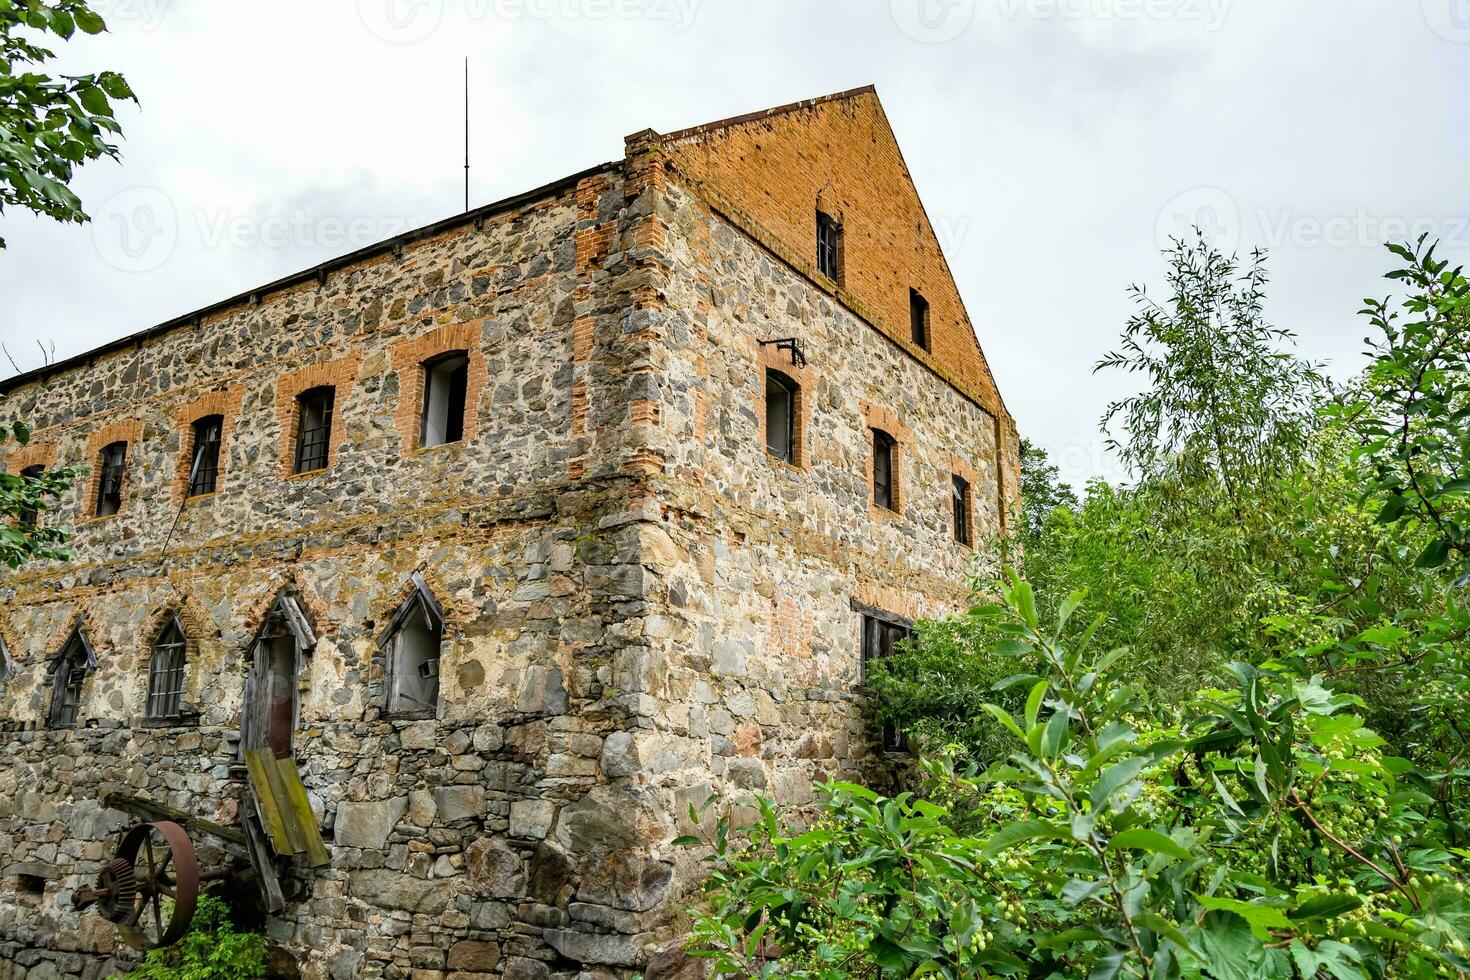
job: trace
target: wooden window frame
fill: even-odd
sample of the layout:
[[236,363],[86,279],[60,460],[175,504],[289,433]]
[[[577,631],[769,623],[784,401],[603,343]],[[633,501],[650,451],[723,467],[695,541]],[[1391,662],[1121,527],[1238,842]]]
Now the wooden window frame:
[[[223,450],[225,417],[219,413],[199,417],[191,423],[191,439],[189,472],[186,478],[187,486],[186,490],[187,500],[217,493],[221,472],[220,461]],[[207,438],[212,430],[213,438]]]
[[[34,529],[40,527],[42,509],[38,506],[21,512],[17,516],[18,523],[23,526],[27,526]],[[37,479],[47,471],[46,465],[39,463],[33,463],[22,468],[17,475],[23,480]]]
[[[896,645],[914,635],[914,620],[851,599],[850,608],[859,615],[860,632],[859,641],[860,671],[860,685],[866,689],[868,677],[868,663],[891,656]],[[884,724],[881,738],[884,752],[908,752],[907,736],[892,724]]]
[[[767,367],[765,372],[764,387],[764,438],[767,454],[773,459],[793,466],[798,465],[799,452],[801,385],[782,370]],[[784,455],[777,452],[771,444],[772,421],[771,416],[772,390],[773,384],[785,396],[786,410],[786,420],[784,436],[786,444]]]
[[[296,412],[295,452],[293,466],[293,475],[298,476],[323,472],[331,467],[333,459],[333,437],[336,420],[336,388],[328,383],[306,389],[295,396]],[[308,414],[314,402],[320,402],[318,425],[308,427]],[[309,444],[308,439],[318,435],[320,439],[313,439]],[[311,453],[308,457],[308,447]]]
[[155,724],[182,721],[185,716],[187,707],[183,697],[186,690],[186,671],[189,663],[190,639],[184,626],[177,614],[170,614],[150,646],[147,690],[145,695],[144,716],[147,722]]
[[96,519],[110,518],[120,514],[123,509],[127,484],[129,451],[130,445],[127,440],[116,440],[102,447],[97,458],[98,475],[92,516]]
[[843,283],[843,267],[844,263],[842,223],[835,217],[819,207],[816,211],[816,271],[837,284]]
[[81,713],[85,695],[86,680],[99,667],[95,652],[84,631],[83,624],[78,623],[69,634],[61,650],[52,661],[48,674],[50,679],[51,693],[47,716],[47,727],[51,729],[71,729],[82,723]]
[[973,487],[970,481],[960,474],[951,474],[951,506],[955,541],[963,546],[972,547],[974,539],[973,518]]
[[[466,350],[450,350],[435,355],[423,361],[420,366],[422,391],[418,445],[423,450],[462,443],[468,430],[469,400],[469,379],[471,371],[470,351]],[[437,372],[451,362],[459,362],[448,381],[450,388],[445,407],[444,438],[434,442],[429,442],[430,414],[436,393],[435,377]],[[456,399],[458,406],[457,416],[455,412]]]
[[[896,437],[882,429],[872,428],[870,432],[871,458],[871,503],[873,507],[896,514],[901,512],[897,473],[898,469],[899,443]],[[886,462],[885,481],[879,482],[880,461]],[[886,493],[887,501],[880,499],[880,489]]]
[[[437,718],[443,705],[442,674],[445,641],[449,630],[444,610],[420,572],[415,572],[412,577],[409,594],[397,608],[377,640],[376,647],[384,657],[384,686],[382,706],[383,717],[396,719],[416,720]],[[405,708],[397,700],[398,675],[403,666],[401,662],[405,654],[398,647],[404,631],[415,616],[422,616],[427,629],[438,636],[437,657],[429,658],[434,664],[433,705],[416,708]]]

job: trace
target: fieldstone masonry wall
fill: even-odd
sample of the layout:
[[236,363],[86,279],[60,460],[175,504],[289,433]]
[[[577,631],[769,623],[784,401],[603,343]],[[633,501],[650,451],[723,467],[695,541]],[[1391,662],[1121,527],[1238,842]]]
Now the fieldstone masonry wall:
[[[126,430],[130,443],[125,512],[92,523],[84,490],[47,518],[77,527],[75,562],[31,567],[0,579],[0,628],[18,672],[0,690],[0,980],[112,976],[131,956],[96,913],[73,913],[68,898],[93,878],[128,820],[96,803],[117,789],[227,824],[237,820],[244,777],[237,749],[247,652],[277,594],[296,595],[318,638],[302,673],[295,755],[332,859],[325,869],[284,866],[288,909],[265,921],[281,975],[469,980],[697,976],[677,955],[658,954],[699,876],[697,855],[669,843],[688,831],[687,807],[717,792],[733,807],[760,791],[801,803],[826,776],[884,779],[885,762],[864,719],[856,601],[912,618],[962,609],[973,552],[952,539],[949,474],[973,480],[976,528],[995,533],[1014,494],[1012,424],[863,319],[833,288],[782,259],[755,219],[734,220],[686,179],[655,133],[632,136],[623,161],[440,230],[11,390],[6,409],[37,426],[36,447],[2,461],[92,462],[99,435]],[[384,716],[384,655],[375,641],[420,571],[447,617],[437,717],[408,720]],[[471,349],[473,420],[462,443],[417,453],[412,422],[422,358],[452,347]],[[791,374],[802,386],[799,466],[780,464],[765,453],[760,410],[770,351],[759,340],[798,336],[810,365]],[[170,611],[189,632],[185,723],[159,728],[144,719],[149,648]],[[293,396],[321,382],[338,385],[333,459],[326,471],[287,477]],[[98,653],[75,730],[45,730],[48,665],[79,626]],[[869,510],[869,420],[876,406],[903,432],[901,513],[876,520]],[[228,415],[218,492],[182,501],[193,411]]]

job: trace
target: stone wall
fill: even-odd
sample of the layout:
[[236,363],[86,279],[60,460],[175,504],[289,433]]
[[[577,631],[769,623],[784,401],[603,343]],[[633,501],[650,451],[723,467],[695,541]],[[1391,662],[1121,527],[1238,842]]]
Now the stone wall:
[[[129,956],[98,916],[70,910],[71,892],[90,883],[127,820],[97,806],[114,789],[228,824],[237,818],[244,784],[237,745],[248,651],[277,595],[296,595],[317,638],[302,672],[295,756],[332,861],[325,869],[286,866],[287,910],[263,923],[281,958],[307,977],[582,978],[671,975],[648,957],[671,934],[699,875],[698,854],[670,843],[690,830],[687,810],[714,792],[729,809],[761,791],[801,804],[827,776],[885,780],[890,768],[865,718],[856,602],[914,619],[963,609],[974,552],[953,540],[949,475],[971,479],[976,532],[997,533],[1014,498],[1015,429],[945,367],[864,318],[841,290],[788,260],[768,229],[738,217],[647,133],[630,139],[624,161],[245,301],[11,391],[6,409],[38,426],[34,445],[2,462],[88,463],[117,432],[130,439],[125,508],[116,517],[88,518],[95,490],[80,488],[51,519],[76,527],[76,561],[28,568],[0,579],[0,631],[18,670],[0,692],[0,980],[105,975]],[[377,640],[419,573],[446,616],[437,717],[385,718],[385,660]],[[423,358],[468,345],[472,417],[462,444],[418,449],[415,422]],[[188,723],[161,728],[144,717],[150,645],[171,614],[189,634]],[[334,456],[324,472],[290,473],[294,395],[321,382],[337,385]],[[80,623],[97,654],[75,729],[47,730],[48,666]],[[801,385],[801,450],[792,466],[767,455],[760,423],[766,367],[787,367]],[[213,495],[183,502],[193,418],[227,415],[220,483]],[[899,513],[871,506],[871,424],[899,436]],[[809,360],[798,369],[760,339],[797,336]]]

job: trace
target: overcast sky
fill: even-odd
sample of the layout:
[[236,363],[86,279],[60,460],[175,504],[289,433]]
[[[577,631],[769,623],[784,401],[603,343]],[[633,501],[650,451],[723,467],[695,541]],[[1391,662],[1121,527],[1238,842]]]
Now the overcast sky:
[[664,131],[875,82],[937,229],[1004,397],[1025,434],[1049,450],[1071,480],[1121,475],[1103,452],[1096,422],[1108,400],[1128,391],[1127,379],[1090,373],[1128,316],[1127,283],[1161,281],[1160,244],[1194,220],[1234,246],[1272,248],[1270,318],[1300,334],[1304,352],[1346,376],[1362,362],[1361,297],[1384,292],[1388,257],[1379,244],[1430,230],[1461,261],[1470,256],[1470,0],[310,0],[207,3],[202,0],[102,0],[111,33],[65,43],[61,70],[121,69],[143,102],[123,111],[123,160],[88,164],[74,183],[95,222],[67,227],[14,212],[0,218],[0,338],[24,368],[39,363],[38,338],[66,357],[462,208],[461,58],[471,58],[471,204],[488,203],[621,155],[623,136],[648,127]]

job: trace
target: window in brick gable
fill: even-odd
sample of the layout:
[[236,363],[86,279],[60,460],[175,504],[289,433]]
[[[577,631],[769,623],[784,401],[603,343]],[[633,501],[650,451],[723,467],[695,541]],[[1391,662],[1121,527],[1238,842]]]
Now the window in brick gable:
[[193,423],[193,448],[188,489],[188,497],[194,497],[214,493],[217,487],[222,434],[224,419],[219,415],[211,415],[200,419]]
[[154,643],[149,664],[149,690],[145,709],[146,717],[151,720],[175,719],[181,717],[187,650],[187,638],[177,616],[171,616]]
[[[38,508],[31,507],[21,511],[18,515],[19,524],[33,527],[38,526],[40,517]],[[37,479],[45,473],[45,466],[35,464],[24,468],[19,475],[24,480],[30,480]]]
[[841,282],[842,264],[842,226],[830,215],[818,209],[816,213],[817,257],[817,267],[819,272],[836,282]]
[[765,434],[768,453],[776,459],[793,464],[797,462],[797,429],[796,422],[798,409],[799,385],[781,372],[769,369],[766,373],[765,404]]
[[930,308],[928,302],[917,290],[910,288],[910,304],[911,338],[914,344],[925,350],[929,350],[930,346],[929,328],[930,318]]
[[882,430],[872,429],[873,447],[873,504],[878,507],[897,512],[897,490],[895,479],[896,439]]
[[384,651],[386,662],[386,712],[391,715],[437,715],[439,700],[439,672],[441,651],[444,635],[444,613],[421,575],[414,573],[412,592],[395,613],[378,640],[378,647]]
[[423,362],[424,386],[420,440],[420,446],[427,448],[461,441],[464,437],[469,359],[465,351],[453,351]]
[[294,472],[298,474],[324,469],[329,465],[335,394],[335,389],[330,386],[321,386],[307,390],[298,396],[297,448]]
[[952,504],[955,541],[963,545],[970,545],[972,540],[971,519],[971,490],[969,482],[959,475],[952,475]]
[[61,654],[53,660],[48,670],[52,688],[51,702],[48,717],[48,726],[54,728],[74,726],[77,722],[86,678],[98,665],[94,652],[79,624],[73,631]]
[[98,493],[94,515],[101,517],[115,515],[120,511],[122,504],[122,492],[126,469],[127,442],[119,441],[108,445],[102,449],[99,460]]

